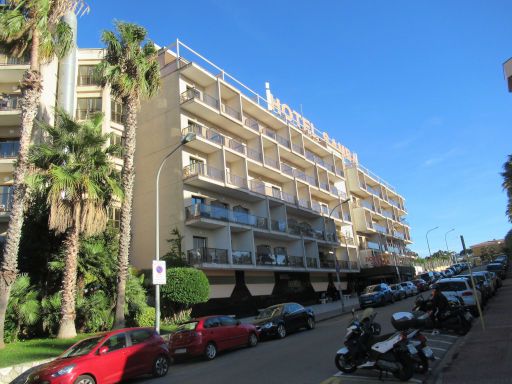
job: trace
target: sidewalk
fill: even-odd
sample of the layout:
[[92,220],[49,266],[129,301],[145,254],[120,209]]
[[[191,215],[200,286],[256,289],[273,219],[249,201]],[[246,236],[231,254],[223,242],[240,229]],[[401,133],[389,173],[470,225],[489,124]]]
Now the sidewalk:
[[503,286],[490,301],[484,312],[484,318],[486,330],[482,330],[480,319],[474,319],[472,330],[467,334],[454,353],[452,362],[445,367],[437,378],[433,378],[434,384],[469,383],[512,383],[512,278],[509,273],[508,278],[503,281]]
[[[310,308],[314,311],[316,320],[317,322],[329,319],[338,316],[342,314],[341,303],[338,299],[338,301],[330,302],[323,304],[317,304],[305,307]],[[345,298],[343,303],[344,305],[344,313],[349,313],[354,307],[356,310],[359,308],[359,304],[358,297]],[[243,323],[251,322],[255,317],[248,317],[240,319]]]

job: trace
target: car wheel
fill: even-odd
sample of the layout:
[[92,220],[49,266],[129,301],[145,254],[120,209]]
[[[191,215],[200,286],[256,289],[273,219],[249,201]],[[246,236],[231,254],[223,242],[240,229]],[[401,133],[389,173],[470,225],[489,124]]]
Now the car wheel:
[[250,333],[248,341],[248,346],[251,347],[255,347],[257,345],[258,341],[258,339],[255,333]]
[[277,334],[278,338],[282,339],[285,338],[287,333],[284,324],[279,324],[277,328]]
[[92,376],[88,375],[81,375],[75,380],[74,384],[96,384],[96,382],[94,378]]
[[315,326],[315,321],[312,317],[308,316],[306,323],[306,329],[310,330],[314,328]]
[[153,373],[154,377],[162,377],[166,375],[168,371],[169,367],[169,362],[168,358],[162,355],[159,355],[155,360],[153,366]]
[[206,345],[205,349],[204,356],[206,360],[212,360],[216,357],[217,353],[217,348],[214,343],[210,342]]

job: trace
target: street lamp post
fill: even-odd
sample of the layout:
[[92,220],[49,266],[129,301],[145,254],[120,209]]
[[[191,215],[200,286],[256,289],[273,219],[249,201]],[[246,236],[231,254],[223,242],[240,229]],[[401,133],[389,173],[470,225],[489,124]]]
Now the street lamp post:
[[[334,256],[336,273],[337,280],[341,305],[342,312],[344,312],[344,303],[342,291],[341,287],[340,274],[340,267],[334,251],[330,251],[328,252]],[[329,214],[329,219],[331,219],[331,216],[335,209],[346,203],[350,201],[350,199],[346,199],[335,206],[332,209]],[[347,248],[347,257],[349,256],[348,253],[348,245]]]
[[[447,237],[448,233],[449,233],[455,230],[453,227],[452,229],[446,232],[445,235],[445,241],[447,252],[450,253],[450,252],[447,241]],[[455,259],[454,261],[452,256],[451,260],[454,265],[455,263]]]
[[[173,153],[175,153],[180,147],[189,142],[195,140],[197,134],[193,133],[187,133],[181,140],[179,145],[163,158],[158,169],[156,180],[156,231],[155,229],[156,237],[156,242],[155,259],[158,260],[160,259],[159,248],[159,183],[161,171],[167,159],[169,159]],[[158,334],[160,330],[160,285],[155,285],[155,329]]]
[[432,231],[439,228],[439,226],[437,226],[433,228],[428,230],[426,233],[426,239],[429,252],[429,256],[431,259],[432,255],[431,252],[428,238],[428,234]]

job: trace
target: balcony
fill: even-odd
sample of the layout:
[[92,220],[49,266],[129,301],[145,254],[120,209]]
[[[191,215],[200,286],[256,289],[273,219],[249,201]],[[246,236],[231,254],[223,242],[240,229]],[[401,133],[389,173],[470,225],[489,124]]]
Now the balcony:
[[275,159],[271,157],[265,155],[264,159],[264,163],[265,165],[273,168],[279,170],[279,162]]
[[263,160],[263,156],[261,152],[252,148],[247,147],[246,149],[247,151],[247,157],[253,160],[257,161],[261,163]]
[[355,243],[354,238],[342,235],[341,236],[340,234],[339,239],[342,244],[351,245],[353,245],[354,247]]
[[279,253],[263,252],[259,251],[261,252],[257,252],[256,259],[256,265],[282,266],[288,266],[287,255],[284,253]]
[[[195,115],[215,125],[222,126],[230,123],[231,119],[225,116],[228,113],[220,113],[220,102],[216,97],[207,93],[194,88],[190,88],[180,94],[180,104],[182,108]],[[233,128],[237,127],[237,124],[233,120],[231,124]]]
[[318,259],[313,257],[306,257],[306,267],[309,268],[318,268]]
[[378,232],[384,234],[389,234],[389,232],[387,228],[379,224],[375,223],[373,223],[372,227]]
[[191,124],[182,130],[182,135],[184,136],[189,133],[195,133],[197,137],[204,139],[218,145],[225,145],[225,137],[214,129],[208,128],[199,124]]
[[291,143],[291,147],[293,152],[298,153],[304,156],[304,149],[303,149],[302,145],[297,144],[295,143]]
[[241,154],[246,155],[247,149],[246,145],[236,140],[231,138],[227,138],[229,144],[228,145],[229,148]]
[[76,112],[76,119],[80,121],[87,120],[92,118],[96,115],[102,112],[100,109],[77,109]]
[[227,249],[207,248],[195,248],[197,249],[187,250],[187,258],[190,265],[215,264],[219,264],[223,265],[228,264],[228,256]]
[[7,192],[4,192],[0,193],[0,219],[8,220],[12,207],[13,197],[12,188],[4,188],[4,191],[7,190]]
[[221,170],[211,166],[204,163],[195,163],[184,167],[183,172],[183,178],[189,178],[195,176],[204,176],[211,179],[222,182],[224,181],[224,172]]
[[266,185],[265,183],[256,179],[250,181],[249,185],[250,190],[259,194],[275,198],[283,201],[289,203],[294,204],[295,200],[294,196],[281,190],[277,188]]
[[302,256],[288,256],[288,265],[290,266],[304,268],[304,260]]
[[[232,107],[228,105],[223,103],[222,106],[222,112],[237,120],[241,121],[241,113]],[[209,96],[209,97],[215,99],[211,96]]]
[[5,159],[10,159],[15,158],[18,156],[20,144],[19,140],[15,140],[17,141],[6,141],[0,142],[0,158]]
[[21,80],[29,65],[29,59],[24,57],[20,58],[11,57],[4,54],[0,54],[0,83],[17,83]]
[[343,169],[336,167],[335,170],[335,174],[340,177],[344,178],[345,176]]
[[281,162],[281,168],[282,172],[292,177],[293,177],[294,173],[294,168],[287,164],[283,162]]
[[275,220],[271,220],[271,230],[274,231],[279,232],[286,233],[287,229],[286,228],[286,223],[285,221]]
[[276,131],[273,130],[269,128],[265,127],[264,126],[263,131],[264,135],[274,140],[276,140],[277,135]]
[[244,125],[245,125],[256,132],[260,132],[260,123],[255,119],[249,117],[245,117],[244,120]]
[[248,189],[247,179],[232,173],[228,171],[226,171],[226,183],[236,186],[241,188]]
[[252,254],[250,251],[232,250],[232,263],[238,265],[252,265]]
[[201,219],[220,221],[249,226],[261,229],[268,229],[268,222],[267,218],[254,215],[241,211],[235,211],[219,206],[202,203],[197,203],[185,208],[185,215],[187,223],[199,227],[211,228],[214,227],[207,222],[202,223]]
[[20,95],[16,95],[10,94],[12,95],[6,95],[0,96],[0,111],[12,111],[21,110],[21,97]]
[[204,92],[200,92],[200,91],[194,88],[190,88],[183,92],[180,97],[180,103],[184,103],[188,101],[196,99],[201,101],[209,106],[213,108],[219,109],[219,100],[215,97]]
[[282,136],[277,134],[276,137],[277,142],[283,146],[289,149],[291,148],[290,141],[286,138]]

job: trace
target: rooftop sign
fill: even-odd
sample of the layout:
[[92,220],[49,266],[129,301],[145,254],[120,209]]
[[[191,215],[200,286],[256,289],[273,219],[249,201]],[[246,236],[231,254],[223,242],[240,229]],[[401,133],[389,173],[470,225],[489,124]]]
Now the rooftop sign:
[[352,152],[346,147],[334,139],[329,137],[327,133],[319,131],[311,122],[299,113],[291,108],[288,104],[283,103],[270,92],[269,83],[266,83],[266,97],[268,104],[268,109],[292,125],[302,130],[303,132],[314,140],[320,142],[324,142],[339,153],[344,159],[346,159],[352,163],[357,164],[358,162],[358,158],[356,153]]

